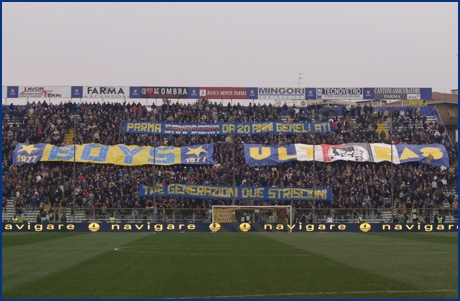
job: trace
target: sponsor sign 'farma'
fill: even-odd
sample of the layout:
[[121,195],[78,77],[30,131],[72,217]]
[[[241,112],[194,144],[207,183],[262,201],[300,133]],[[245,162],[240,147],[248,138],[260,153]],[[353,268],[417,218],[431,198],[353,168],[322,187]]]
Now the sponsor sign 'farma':
[[129,87],[119,86],[110,87],[102,86],[85,86],[84,89],[83,98],[118,98],[122,99],[130,97],[129,92]]

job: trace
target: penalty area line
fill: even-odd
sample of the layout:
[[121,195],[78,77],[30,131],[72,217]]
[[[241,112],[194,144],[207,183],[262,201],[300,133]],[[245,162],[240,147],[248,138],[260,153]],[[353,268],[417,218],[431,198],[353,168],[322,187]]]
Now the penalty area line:
[[439,292],[455,292],[459,289],[450,289],[448,290],[409,290],[387,291],[362,291],[340,292],[315,292],[307,293],[309,292],[297,293],[290,293],[268,294],[239,295],[217,296],[195,297],[189,297],[167,298],[158,298],[161,299],[207,299],[228,298],[238,298],[253,297],[288,296],[292,296],[299,295],[297,296],[306,295],[326,295],[349,294],[365,294],[386,293],[390,294],[397,293],[419,293],[424,292],[422,293]]

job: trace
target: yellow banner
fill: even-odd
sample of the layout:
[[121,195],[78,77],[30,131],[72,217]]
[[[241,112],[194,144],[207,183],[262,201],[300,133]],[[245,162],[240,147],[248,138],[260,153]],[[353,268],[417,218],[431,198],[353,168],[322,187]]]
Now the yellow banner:
[[215,212],[215,222],[220,223],[231,223],[236,222],[235,212],[234,209],[214,208]]
[[427,100],[415,99],[408,99],[407,101],[406,99],[407,105],[407,106],[416,107],[428,106],[427,105]]

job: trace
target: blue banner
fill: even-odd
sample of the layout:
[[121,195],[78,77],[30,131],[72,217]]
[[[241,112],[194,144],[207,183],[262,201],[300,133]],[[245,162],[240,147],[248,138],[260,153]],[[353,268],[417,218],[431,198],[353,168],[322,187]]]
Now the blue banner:
[[83,98],[83,86],[72,86],[71,89],[71,98]]
[[7,98],[18,98],[19,92],[19,86],[7,86]]
[[269,133],[288,134],[298,134],[325,133],[334,131],[333,130],[331,121],[321,122],[289,123],[281,122],[256,122],[218,123],[199,123],[195,124],[177,123],[133,122],[127,121],[124,126],[124,133],[141,134],[163,134],[186,135],[226,135],[235,133],[236,127],[236,134],[265,134]]
[[131,85],[130,90],[130,98],[140,98],[141,96],[141,89],[140,85],[139,87],[132,87]]
[[42,160],[42,157],[47,144],[42,143],[40,144],[27,145],[25,144],[17,144],[13,152],[13,164],[16,165],[32,164]]
[[140,183],[138,191],[138,197],[167,196],[177,196],[195,198],[203,198],[218,199],[233,200],[233,198],[237,200],[281,200],[288,201],[297,200],[304,201],[308,200],[327,201],[332,201],[332,188],[316,188],[318,189],[306,188],[276,187],[261,187],[239,186],[234,187],[230,186],[191,185],[187,184],[174,184],[155,187],[141,184]]
[[194,99],[198,99],[200,96],[200,88],[198,87],[189,87],[188,90],[188,98]]
[[449,167],[449,157],[446,150],[444,146],[440,144],[411,145],[409,144],[395,144],[399,157],[400,163],[419,162],[439,166],[443,166]]
[[420,88],[420,99],[431,100],[432,98],[432,88]]
[[363,88],[363,99],[374,99],[374,98],[375,92],[374,94],[375,88]]
[[305,88],[305,94],[306,92],[305,99],[308,100],[316,100],[317,97],[316,88]]
[[258,99],[258,88],[253,87],[251,88],[247,88],[247,99]]
[[330,162],[339,161],[370,162],[377,163],[385,161],[400,164],[411,162],[419,162],[432,165],[449,167],[449,158],[446,150],[444,146],[440,144],[418,145],[401,144],[393,145],[377,143],[347,143],[349,144],[333,145],[323,144],[315,146],[313,151],[313,145],[299,144],[292,144],[280,146],[270,146],[258,144],[244,144],[245,163],[249,165],[256,165],[263,166],[280,164],[292,161],[307,161]]

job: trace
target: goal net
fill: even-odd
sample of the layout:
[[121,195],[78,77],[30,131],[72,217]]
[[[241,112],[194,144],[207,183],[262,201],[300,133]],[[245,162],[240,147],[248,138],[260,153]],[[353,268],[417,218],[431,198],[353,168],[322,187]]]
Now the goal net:
[[290,226],[291,230],[294,218],[292,206],[285,205],[275,206],[243,206],[221,205],[212,205],[212,221],[211,230],[215,232],[215,224],[234,223],[255,223],[262,224],[271,223],[269,224],[278,223],[282,223]]

